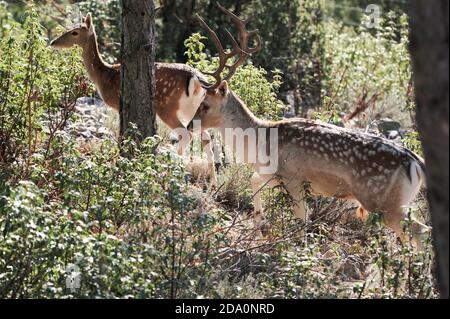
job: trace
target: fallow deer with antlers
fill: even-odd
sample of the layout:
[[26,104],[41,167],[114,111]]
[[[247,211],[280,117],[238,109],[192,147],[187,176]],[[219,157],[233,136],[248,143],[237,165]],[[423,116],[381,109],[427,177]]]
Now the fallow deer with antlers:
[[[219,73],[215,75],[217,82],[214,87],[218,93],[213,95],[207,95],[193,120],[200,122],[201,130],[216,128],[220,130],[226,145],[236,154],[237,158],[253,166],[256,172],[251,180],[254,193],[255,208],[254,215],[257,224],[261,226],[265,224],[261,199],[261,189],[267,185],[271,187],[283,185],[293,198],[295,203],[293,209],[297,217],[305,222],[305,184],[309,185],[313,194],[354,201],[360,204],[356,214],[361,218],[365,218],[369,212],[383,212],[385,223],[401,237],[404,235],[401,223],[407,216],[408,207],[419,191],[422,183],[425,179],[424,161],[415,154],[382,138],[342,128],[317,121],[302,119],[294,119],[275,122],[259,120],[235,93],[229,90],[227,81],[235,73],[231,72],[223,81]],[[224,52],[216,34],[203,22],[220,53],[220,70],[226,69],[229,58]],[[428,230],[427,226],[414,221],[412,229],[417,243],[420,234]],[[256,53],[260,47],[253,49],[241,46],[242,51]],[[234,16],[233,20],[243,29],[246,25]]]
[[[172,63],[156,63],[156,89],[155,104],[156,114],[169,128],[178,132],[183,132],[192,119],[207,94],[213,96],[220,93],[216,90],[221,83],[213,84],[208,83],[207,77],[195,69],[187,65]],[[59,37],[51,42],[51,47],[58,49],[69,48],[76,45],[83,49],[82,57],[85,67],[91,79],[96,86],[104,102],[116,111],[119,111],[120,95],[120,76],[121,68],[120,64],[112,65],[105,63],[99,52],[97,37],[91,16],[89,13],[83,20],[83,22],[72,27]],[[238,56],[238,60],[231,68],[230,77],[252,52],[246,52],[246,44],[255,32],[247,32],[232,13],[218,4],[219,9],[225,14],[238,26],[240,45],[236,42],[228,31],[228,34],[233,41],[233,49],[231,53],[225,54],[222,47],[220,52],[228,59]],[[209,172],[213,185],[217,182],[214,163],[214,156],[211,144],[211,138],[207,131],[202,131],[202,143],[205,148],[209,163]],[[191,133],[185,130],[186,134],[180,133],[179,138],[178,154],[183,155],[192,138]],[[223,67],[211,75],[217,78],[224,69]],[[217,45],[217,36],[212,39]]]

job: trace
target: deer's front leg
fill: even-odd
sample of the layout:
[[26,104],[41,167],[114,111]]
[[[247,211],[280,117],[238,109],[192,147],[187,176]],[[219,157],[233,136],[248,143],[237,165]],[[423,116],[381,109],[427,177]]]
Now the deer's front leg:
[[302,221],[302,222],[306,221],[306,193],[302,186],[297,186],[303,184],[301,183],[296,182],[296,183],[286,185],[286,188],[293,200],[293,204],[292,208],[294,212],[296,218]]
[[210,177],[211,183],[211,187],[216,188],[218,183],[215,168],[215,159],[214,155],[213,146],[210,134],[206,131],[203,131],[201,136],[202,144],[202,145],[207,156],[208,164],[208,172]]
[[295,199],[294,207],[293,207],[296,218],[304,222],[306,221],[306,203],[304,197],[304,192],[300,192],[298,199]]
[[264,236],[266,235],[269,229],[267,222],[265,218],[261,197],[262,190],[266,185],[272,188],[278,186],[279,184],[278,180],[271,175],[261,175],[255,172],[251,179],[251,183],[254,197],[254,222],[256,227],[259,228]]
[[192,133],[187,130],[183,128],[184,129],[177,129],[177,133],[179,141],[177,149],[177,154],[180,156],[184,156],[186,152],[186,150],[189,146],[192,140]]
[[162,115],[161,119],[168,127],[172,129],[172,134],[176,135],[178,139],[177,154],[181,156],[185,155],[186,151],[192,140],[192,134],[180,121],[177,117],[163,116]]
[[303,188],[295,187],[289,187],[288,185],[287,189],[289,193],[293,200],[293,204],[292,208],[294,212],[296,219],[302,223],[301,228],[299,231],[299,237],[303,237],[306,233],[305,231],[306,227],[304,223],[306,222],[306,213],[307,209],[306,202],[306,194],[304,189]]

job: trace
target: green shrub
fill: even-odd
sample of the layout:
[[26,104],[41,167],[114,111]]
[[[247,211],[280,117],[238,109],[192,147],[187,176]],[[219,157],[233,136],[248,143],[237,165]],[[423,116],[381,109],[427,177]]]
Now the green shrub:
[[346,26],[342,23],[331,21],[325,22],[325,31],[324,49],[325,57],[323,87],[324,102],[323,111],[338,113],[343,112],[348,114],[359,106],[366,106],[367,119],[363,121],[365,126],[383,116],[389,116],[401,121],[407,126],[411,127],[411,120],[414,116],[409,113],[414,111],[415,107],[412,97],[411,71],[408,47],[408,23],[406,15],[401,16],[400,40],[396,39],[398,30],[393,23],[396,17],[393,12],[382,20],[379,28],[374,31],[363,26],[357,28]]
[[[45,36],[45,31],[38,21],[38,17],[34,8],[31,4],[26,11],[24,24],[20,25],[11,19],[4,6],[0,6],[0,14],[6,23],[2,24],[2,32],[3,36],[0,41],[0,93],[0,164],[4,169],[1,174],[5,174],[11,165],[25,173],[29,170],[32,154],[40,141],[50,138],[48,144],[56,131],[62,129],[70,116],[76,100],[79,96],[87,94],[89,86],[83,77],[82,65],[77,54],[72,51],[57,53],[47,47],[47,40]],[[44,117],[49,121],[44,129]]]
[[[48,174],[46,184],[42,184],[38,174],[33,182],[21,182],[17,185],[9,185],[2,193],[0,204],[0,228],[2,232],[0,244],[0,295],[7,298],[66,297],[106,298],[141,297],[194,297],[206,283],[216,251],[210,249],[223,241],[221,234],[214,234],[213,229],[219,222],[219,218],[196,211],[197,205],[195,198],[188,195],[183,168],[171,153],[157,151],[158,141],[150,139],[139,146],[128,140],[126,150],[134,154],[132,158],[121,156],[117,146],[105,144],[86,157],[64,145],[64,158],[60,158],[60,170],[56,172],[53,178]],[[82,275],[80,289],[70,291],[66,289],[66,268],[73,263]]]

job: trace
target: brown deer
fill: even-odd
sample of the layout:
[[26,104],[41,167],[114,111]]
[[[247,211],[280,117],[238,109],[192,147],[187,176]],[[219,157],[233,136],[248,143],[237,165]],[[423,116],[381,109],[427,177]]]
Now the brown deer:
[[[219,94],[217,89],[221,82],[212,85],[208,82],[206,76],[189,66],[183,64],[169,63],[156,63],[156,101],[155,106],[158,117],[171,129],[179,132],[186,128],[194,116],[205,96]],[[89,13],[83,20],[83,22],[72,27],[59,37],[51,42],[51,47],[58,49],[69,48],[76,45],[81,47],[83,51],[82,56],[84,64],[91,79],[96,86],[104,102],[114,110],[119,111],[120,95],[120,73],[121,68],[120,64],[110,65],[105,63],[99,52],[97,37],[90,13]],[[239,55],[238,61],[231,67],[230,78],[239,66],[243,64],[251,52],[245,52],[249,38],[256,32],[247,32],[245,25],[232,13],[218,4],[219,9],[232,19],[238,28],[240,43],[241,47],[228,32],[230,38],[233,39],[233,51],[226,55],[227,60]],[[202,143],[205,149],[209,163],[209,172],[213,186],[217,183],[211,139],[208,131],[202,131]],[[180,132],[179,139],[178,154],[183,155],[192,138],[192,134],[186,130],[187,136]],[[224,69],[224,66],[211,76],[218,77]],[[217,43],[217,36],[212,40]]]
[[[417,194],[425,177],[424,161],[411,151],[378,137],[311,120],[296,119],[274,122],[261,120],[255,117],[240,98],[228,88],[227,79],[222,80],[219,74],[217,78],[217,94],[207,95],[194,118],[201,123],[201,130],[216,128],[220,130],[225,144],[236,154],[237,158],[253,166],[256,172],[251,180],[255,196],[254,215],[256,223],[260,226],[265,225],[260,193],[265,185],[272,187],[283,185],[293,198],[295,203],[293,209],[297,218],[305,222],[305,184],[309,185],[312,194],[359,202],[360,206],[357,211],[357,215],[362,218],[368,217],[368,211],[383,213],[385,223],[401,237],[404,235],[401,223],[407,216],[407,209]],[[428,230],[428,227],[414,220],[412,229],[417,243],[420,234]],[[221,68],[227,64],[227,57],[214,33],[212,36],[221,55],[220,62]],[[245,46],[244,51],[250,51]]]
[[[209,85],[204,76],[194,69],[182,64],[172,64],[156,63],[156,111],[160,119],[171,129],[183,128],[192,118],[206,94],[204,87]],[[59,37],[51,42],[51,47],[58,49],[66,49],[78,44],[83,50],[82,56],[85,67],[91,79],[96,86],[105,104],[118,111],[120,102],[120,64],[110,65],[104,62],[99,52],[97,37],[91,16],[89,13],[84,19],[83,23],[74,26]],[[186,146],[180,143],[178,153],[182,155]]]

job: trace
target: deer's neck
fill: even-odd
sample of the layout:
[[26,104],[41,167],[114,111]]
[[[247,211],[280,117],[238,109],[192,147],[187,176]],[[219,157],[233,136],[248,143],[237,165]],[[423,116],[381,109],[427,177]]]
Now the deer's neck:
[[233,95],[230,99],[229,103],[225,107],[224,111],[223,124],[224,128],[231,128],[233,129],[240,128],[244,130],[252,128],[256,129],[261,128],[266,128],[270,126],[270,123],[257,118],[240,99]]
[[102,76],[111,66],[105,63],[101,57],[99,51],[98,47],[97,38],[95,34],[88,39],[86,44],[83,48],[83,61],[86,68],[91,79],[98,87],[102,88]]
[[273,142],[276,142],[277,135],[274,135],[271,129],[274,123],[258,119],[245,105],[238,97],[233,95],[224,107],[222,112],[223,116],[223,121],[221,129],[222,137],[225,143],[234,153],[239,160],[252,166],[257,170],[261,167],[264,167],[273,160],[267,156]]

